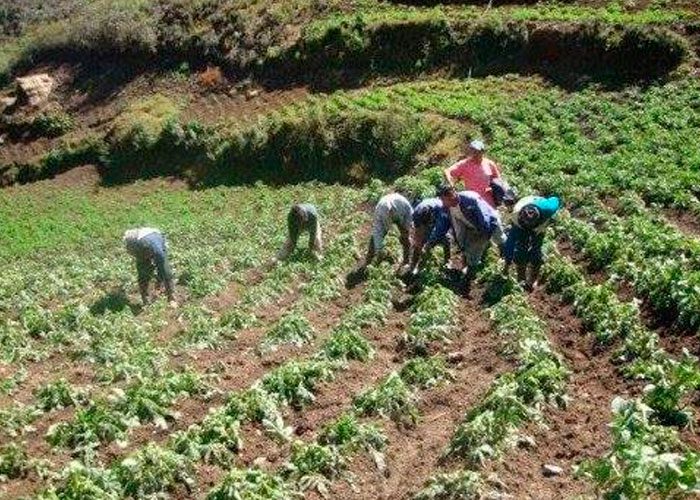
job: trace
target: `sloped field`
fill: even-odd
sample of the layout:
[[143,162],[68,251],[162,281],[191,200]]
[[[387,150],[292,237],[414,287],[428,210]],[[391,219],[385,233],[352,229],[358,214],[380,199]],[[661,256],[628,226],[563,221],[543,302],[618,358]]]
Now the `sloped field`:
[[[16,10],[2,20],[7,76],[42,68],[58,78],[52,107],[29,115],[6,110],[2,115],[0,235],[0,497],[55,499],[179,498],[254,499],[680,498],[700,492],[700,441],[697,436],[700,306],[700,85],[697,80],[697,12],[688,2],[570,2],[563,4],[429,2],[430,8],[396,2],[257,3],[159,2],[57,4],[43,10]],[[492,250],[468,294],[435,257],[414,283],[400,282],[388,262],[371,268],[363,281],[349,279],[369,235],[372,203],[395,186],[425,197],[470,137],[483,137],[510,182],[522,193],[558,194],[567,206],[547,236],[544,280],[532,294],[501,274],[502,264]],[[156,225],[167,235],[181,306],[173,311],[162,298],[146,308],[139,305],[133,267],[120,242],[125,227]],[[318,264],[301,247],[286,264],[270,264],[284,240],[287,207],[302,200],[319,206],[327,250]],[[86,37],[78,44],[74,29],[106,26],[126,12],[137,27],[153,29],[152,45],[139,45],[144,39]]]

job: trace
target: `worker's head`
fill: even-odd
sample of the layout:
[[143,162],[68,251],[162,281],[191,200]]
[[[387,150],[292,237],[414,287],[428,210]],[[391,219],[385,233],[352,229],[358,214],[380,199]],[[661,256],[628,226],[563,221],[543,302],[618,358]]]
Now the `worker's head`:
[[470,156],[476,159],[480,160],[483,156],[486,148],[484,142],[478,139],[474,139],[469,143],[468,148],[468,152]]
[[532,204],[529,204],[521,209],[518,215],[518,225],[524,229],[532,229],[538,226],[540,222],[540,216],[541,214],[539,208]]
[[454,187],[447,184],[443,184],[438,187],[436,193],[445,207],[450,208],[456,206],[459,202],[456,189]]
[[425,210],[417,213],[414,219],[414,223],[416,227],[427,227],[432,226],[433,222],[434,222],[434,218],[433,214],[431,210]]

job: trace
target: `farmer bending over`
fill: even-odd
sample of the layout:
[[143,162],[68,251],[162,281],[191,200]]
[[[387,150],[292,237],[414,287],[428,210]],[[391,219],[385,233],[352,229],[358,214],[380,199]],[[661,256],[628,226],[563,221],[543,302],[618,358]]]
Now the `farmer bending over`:
[[445,226],[449,227],[449,215],[439,197],[425,199],[414,208],[413,215],[413,221],[415,228],[411,259],[409,267],[409,272],[415,275],[428,257],[434,246],[439,245],[443,246],[444,256],[444,264],[446,268],[450,261],[450,243],[447,234],[438,235],[437,230],[441,227]]
[[381,197],[375,208],[372,233],[364,262],[360,269],[365,269],[376,257],[380,259],[385,258],[384,240],[392,224],[396,225],[399,230],[403,254],[401,268],[409,263],[411,235],[413,228],[412,214],[413,210],[409,201],[399,193],[392,193]]
[[151,228],[128,229],[124,234],[123,238],[127,251],[135,258],[140,292],[144,306],[149,303],[149,297],[148,288],[155,268],[157,272],[157,280],[158,284],[164,285],[168,301],[172,307],[178,307],[174,297],[174,285],[173,274],[168,259],[165,238],[159,230]]
[[496,207],[496,200],[493,193],[491,184],[494,179],[501,179],[499,168],[496,163],[484,156],[485,148],[485,144],[480,140],[474,140],[469,143],[468,152],[469,156],[460,160],[451,166],[447,168],[444,172],[446,179],[450,186],[454,186],[454,183],[458,180],[462,181],[466,190],[475,192],[480,196],[492,207]]
[[464,191],[457,193],[454,187],[443,185],[437,191],[443,204],[449,212],[449,220],[441,222],[436,230],[436,238],[445,237],[451,225],[458,245],[462,252],[463,258],[463,267],[462,271],[469,281],[474,276],[477,266],[482,262],[483,256],[489,245],[490,241],[494,241],[501,248],[505,240],[500,218],[497,211],[476,193],[472,191]]
[[[505,263],[504,274],[508,275],[511,263],[515,260],[518,281],[522,283],[526,290],[531,291],[536,287],[543,259],[542,248],[546,228],[560,208],[560,199],[556,197],[527,196],[518,201],[513,208],[512,226],[509,230],[504,253]],[[527,276],[528,266],[531,274]]]
[[309,232],[309,250],[312,256],[317,260],[321,260],[322,256],[322,239],[318,211],[314,205],[305,203],[303,204],[296,204],[292,206],[287,216],[288,232],[288,236],[284,245],[277,255],[277,259],[281,261],[287,259],[296,247],[299,237],[302,232]]

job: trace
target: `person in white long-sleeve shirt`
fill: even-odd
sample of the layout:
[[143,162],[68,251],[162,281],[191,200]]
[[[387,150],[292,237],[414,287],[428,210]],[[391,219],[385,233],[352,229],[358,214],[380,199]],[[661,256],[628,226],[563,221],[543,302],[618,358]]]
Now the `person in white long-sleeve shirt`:
[[375,258],[384,256],[384,240],[392,225],[396,225],[399,231],[403,254],[401,267],[408,265],[410,255],[411,237],[413,229],[413,210],[411,204],[405,197],[398,193],[391,193],[382,197],[375,207],[372,234],[369,242],[366,256],[361,269],[366,268]]

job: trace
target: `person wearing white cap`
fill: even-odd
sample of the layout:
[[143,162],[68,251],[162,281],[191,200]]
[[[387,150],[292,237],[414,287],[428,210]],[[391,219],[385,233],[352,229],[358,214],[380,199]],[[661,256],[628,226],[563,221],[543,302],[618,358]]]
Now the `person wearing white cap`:
[[469,156],[459,161],[447,168],[444,172],[447,181],[452,187],[456,181],[461,180],[466,190],[475,192],[493,207],[497,207],[497,201],[492,188],[492,183],[497,179],[503,181],[497,164],[484,156],[485,149],[485,145],[483,141],[476,139],[469,142]]
[[158,282],[164,285],[167,297],[171,307],[177,307],[174,295],[174,285],[173,274],[168,259],[165,239],[163,235],[158,229],[144,227],[128,230],[124,233],[123,240],[128,253],[135,257],[140,294],[144,305],[148,305],[149,299],[148,288],[155,268]]

